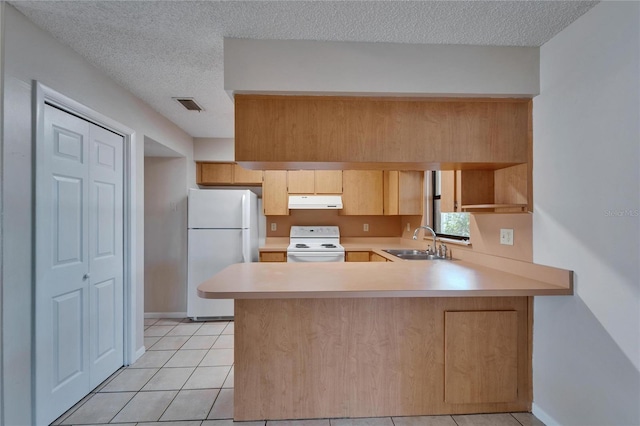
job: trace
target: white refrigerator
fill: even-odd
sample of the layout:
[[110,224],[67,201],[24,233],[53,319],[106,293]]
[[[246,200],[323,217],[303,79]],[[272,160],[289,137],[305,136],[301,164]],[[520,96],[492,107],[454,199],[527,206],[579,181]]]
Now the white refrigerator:
[[194,319],[233,317],[233,299],[202,299],[197,294],[197,286],[231,264],[258,261],[258,206],[256,194],[248,190],[216,189],[190,189],[188,197],[188,279],[187,316]]

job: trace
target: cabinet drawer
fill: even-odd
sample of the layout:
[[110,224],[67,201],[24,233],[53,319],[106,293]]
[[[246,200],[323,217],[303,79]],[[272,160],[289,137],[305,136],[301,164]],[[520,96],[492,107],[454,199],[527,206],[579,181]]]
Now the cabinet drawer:
[[260,262],[286,262],[287,260],[286,252],[261,252],[260,255]]

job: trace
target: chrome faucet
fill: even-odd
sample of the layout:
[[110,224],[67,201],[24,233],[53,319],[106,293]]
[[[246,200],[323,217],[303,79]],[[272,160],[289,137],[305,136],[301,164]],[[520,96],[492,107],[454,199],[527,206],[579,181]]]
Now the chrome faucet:
[[432,254],[436,254],[436,249],[437,245],[436,240],[436,234],[434,230],[431,227],[427,226],[421,226],[417,228],[416,228],[413,235],[413,240],[417,240],[418,237],[418,233],[420,229],[425,229],[431,232],[433,239],[433,251],[431,251],[431,249],[426,250]]

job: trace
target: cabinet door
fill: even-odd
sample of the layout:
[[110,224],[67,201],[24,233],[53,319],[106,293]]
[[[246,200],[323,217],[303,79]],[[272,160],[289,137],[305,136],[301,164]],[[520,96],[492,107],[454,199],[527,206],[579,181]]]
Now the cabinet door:
[[286,252],[260,252],[260,262],[286,262],[287,260]]
[[320,194],[339,194],[343,192],[343,174],[341,170],[315,170],[315,193]]
[[399,171],[383,171],[384,202],[383,205],[384,215],[399,215]]
[[370,261],[369,252],[367,251],[363,252],[349,251],[345,253],[345,261],[350,262],[368,262]]
[[368,259],[372,262],[387,262],[388,260],[386,258],[375,253],[370,253],[370,259]]
[[423,210],[423,184],[424,172],[418,171],[384,171],[384,215],[421,215]]
[[511,402],[518,400],[518,311],[469,311],[445,312],[445,399],[446,403],[463,404]]
[[440,174],[441,196],[440,201],[440,211],[443,213],[450,213],[458,211],[458,194],[459,190],[455,184],[460,180],[455,178],[459,172],[453,171],[441,171]]
[[198,184],[207,185],[227,185],[233,183],[233,164],[229,163],[201,163],[200,168],[199,178]]
[[380,170],[345,170],[343,173],[343,208],[340,214],[345,215],[383,215],[383,172]]
[[263,203],[264,213],[266,216],[273,215],[289,215],[288,205],[287,182],[287,172],[278,170],[279,171],[264,171],[263,192]]
[[297,170],[293,171],[287,171],[287,178],[288,182],[287,185],[287,189],[288,193],[293,194],[314,194],[314,188],[315,174],[313,170]]
[[401,171],[397,173],[399,178],[398,185],[398,214],[403,215],[422,215],[424,202],[423,203],[424,186],[423,188],[424,176],[424,172],[418,171]]
[[254,170],[246,169],[237,164],[233,164],[233,182],[236,184],[244,184],[249,185],[262,184],[263,174],[262,170]]

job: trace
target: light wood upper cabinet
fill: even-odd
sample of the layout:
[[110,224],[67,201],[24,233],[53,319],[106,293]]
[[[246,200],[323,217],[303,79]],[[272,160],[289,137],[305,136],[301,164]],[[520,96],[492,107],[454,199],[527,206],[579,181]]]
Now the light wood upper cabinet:
[[384,187],[384,215],[422,215],[423,211],[424,177],[424,172],[418,171],[384,171],[383,177]]
[[[409,164],[413,170],[451,169],[462,163],[483,164],[483,167],[495,169],[528,162],[528,149],[531,99],[442,99],[318,96],[295,96],[235,94],[235,155],[237,161],[254,162],[259,168],[284,169],[298,162],[358,164],[368,163],[374,165],[382,163],[403,169]],[[273,163],[270,168],[262,163]]]
[[383,170],[343,170],[343,208],[339,213],[343,215],[383,215]]
[[528,190],[527,181],[527,163],[498,170],[475,170],[441,171],[441,212],[489,211],[504,212],[519,212],[526,211],[530,207],[527,194]]
[[343,192],[343,174],[342,170],[315,170],[315,194],[339,194]]
[[245,169],[234,163],[202,163],[198,162],[196,165],[196,180],[199,185],[262,185],[262,170],[251,170]]
[[342,170],[292,170],[288,172],[288,194],[338,194],[342,193]]
[[287,182],[287,171],[278,171],[269,170],[264,172],[263,191],[263,207],[265,216],[276,215],[289,215],[288,205]]
[[235,163],[233,169],[234,176],[233,180],[236,185],[245,184],[249,185],[254,184],[262,184],[263,176],[263,172],[260,170],[252,170],[246,169]]
[[315,188],[315,172],[312,170],[292,170],[287,172],[288,188],[288,193],[293,194],[314,194]]
[[198,176],[197,183],[203,185],[220,185],[231,184],[233,180],[233,164],[229,163],[198,163],[197,168]]

